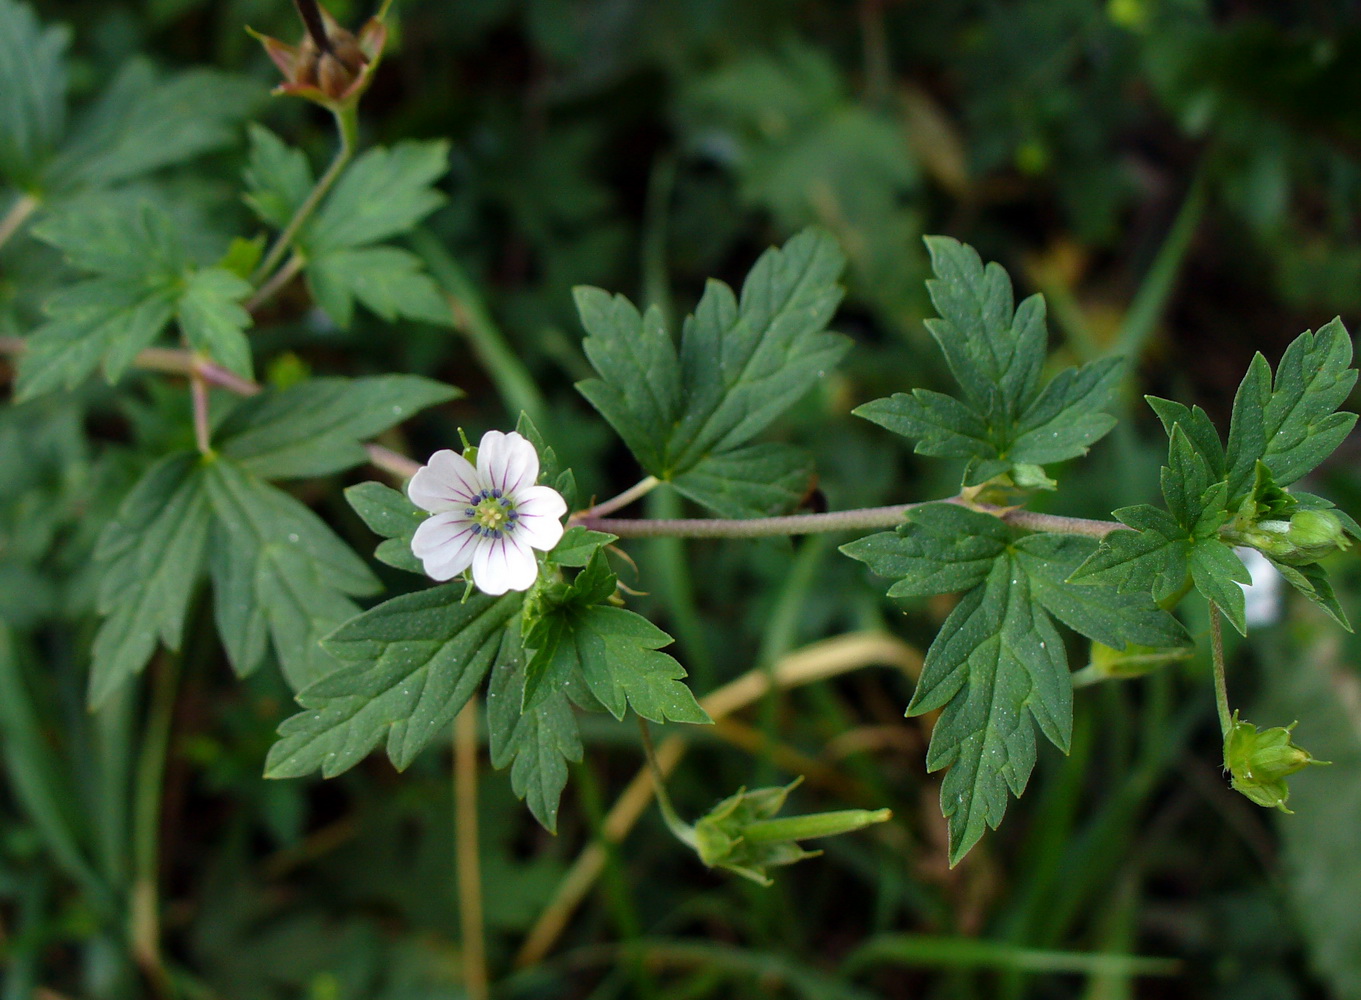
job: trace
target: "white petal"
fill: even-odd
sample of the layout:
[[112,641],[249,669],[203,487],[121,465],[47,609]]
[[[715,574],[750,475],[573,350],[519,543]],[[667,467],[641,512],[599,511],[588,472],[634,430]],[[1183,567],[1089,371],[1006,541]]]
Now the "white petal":
[[526,591],[537,580],[538,570],[537,562],[531,550],[508,537],[492,540],[483,539],[474,554],[472,565],[473,578],[476,586],[485,593],[495,596],[503,594],[508,590]]
[[472,523],[459,512],[435,514],[421,523],[412,537],[411,550],[422,562],[426,574],[438,581],[449,580],[470,566],[479,537],[472,532]]
[[507,434],[497,431],[489,431],[483,437],[478,449],[478,471],[482,479],[494,488],[499,489],[506,495],[514,495],[518,490],[536,483],[539,471],[539,462],[536,450],[530,442],[517,432]]
[[513,498],[518,513],[541,516],[559,520],[567,511],[565,500],[558,492],[546,486],[530,486],[514,494]]
[[519,541],[535,549],[549,551],[557,545],[564,533],[564,526],[560,520],[540,515],[527,515],[522,513],[517,519],[513,535]]
[[414,504],[434,514],[466,507],[482,488],[476,471],[471,464],[458,453],[445,449],[433,454],[428,463],[415,473],[408,485],[408,495]]

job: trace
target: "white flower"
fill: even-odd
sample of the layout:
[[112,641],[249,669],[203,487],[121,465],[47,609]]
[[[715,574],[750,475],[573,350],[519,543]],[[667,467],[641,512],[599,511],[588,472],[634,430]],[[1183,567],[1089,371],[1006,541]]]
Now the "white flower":
[[411,501],[432,515],[420,524],[412,539],[412,552],[422,561],[425,572],[435,580],[447,581],[471,567],[474,584],[488,595],[500,595],[509,590],[526,591],[537,579],[538,567],[534,549],[550,551],[563,535],[562,517],[567,507],[561,495],[549,487],[536,485],[540,465],[535,447],[520,434],[488,431],[477,448],[476,467],[453,450],[440,450],[412,477],[407,490]]

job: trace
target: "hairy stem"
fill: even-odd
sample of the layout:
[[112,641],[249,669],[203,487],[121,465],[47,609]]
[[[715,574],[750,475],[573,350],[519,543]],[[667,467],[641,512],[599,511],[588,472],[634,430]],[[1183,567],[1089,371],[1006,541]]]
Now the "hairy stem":
[[570,520],[575,523],[590,518],[601,518],[626,506],[648,494],[662,482],[654,476],[648,476],[616,496],[572,515]]
[[410,236],[411,246],[424,260],[429,270],[448,298],[455,327],[467,338],[477,358],[496,386],[502,399],[512,416],[523,410],[538,427],[546,426],[546,405],[536,381],[493,318],[478,287],[458,261],[427,228],[417,228]]
[[1212,600],[1209,604],[1212,654],[1216,702],[1222,735],[1227,737],[1232,727],[1232,718],[1228,700],[1226,680],[1224,651],[1220,610]]
[[212,454],[208,384],[203,374],[196,369],[190,376],[190,382],[196,445],[200,453],[206,456]]
[[[573,521],[588,528],[626,537],[744,538],[797,535],[846,530],[865,530],[896,527],[910,509],[932,502],[965,503],[959,498],[821,513],[745,519],[617,519],[592,516],[589,511],[574,516]],[[1066,517],[987,505],[972,505],[974,509],[993,514],[1012,524],[1032,531],[1075,534],[1098,538],[1125,527],[1118,522]]]
[[691,848],[696,848],[696,841],[693,827],[680,819],[667,792],[665,783],[666,779],[659,762],[649,727],[646,720],[639,716],[638,721],[644,752],[651,777],[655,796],[667,827],[677,839]]
[[470,1000],[488,1000],[489,987],[484,934],[477,795],[478,742],[477,719],[479,701],[474,694],[456,717],[454,731],[454,783],[458,900],[463,953],[462,958],[465,989]]
[[356,148],[358,127],[357,112],[354,108],[341,108],[333,112],[339,134],[340,146],[331,164],[296,211],[252,276],[252,282],[262,290],[274,280],[270,277],[285,254],[290,248],[301,227],[313,213],[353,157]]
[[31,214],[39,207],[40,203],[36,197],[30,194],[24,194],[19,197],[0,221],[0,248],[4,245],[21,227]]
[[398,478],[403,480],[412,478],[421,467],[420,463],[389,448],[373,443],[369,443],[364,446],[372,464]]

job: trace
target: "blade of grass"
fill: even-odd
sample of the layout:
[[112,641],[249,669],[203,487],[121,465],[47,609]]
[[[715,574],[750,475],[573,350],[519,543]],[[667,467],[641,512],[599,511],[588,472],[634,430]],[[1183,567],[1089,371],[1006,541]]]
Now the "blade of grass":
[[890,934],[870,939],[847,958],[843,967],[847,975],[885,964],[917,968],[987,970],[1017,970],[1031,973],[1120,974],[1124,975],[1171,976],[1180,973],[1181,963],[1175,959],[1103,953],[1090,953],[1037,949],[994,940],[934,935]]

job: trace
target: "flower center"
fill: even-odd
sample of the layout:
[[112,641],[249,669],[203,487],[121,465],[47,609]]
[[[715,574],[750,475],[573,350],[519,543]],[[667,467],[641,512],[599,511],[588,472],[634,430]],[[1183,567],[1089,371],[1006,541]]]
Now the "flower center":
[[476,532],[487,537],[500,537],[514,529],[519,516],[511,499],[504,496],[500,490],[483,490],[473,498],[473,505],[465,509],[465,514],[473,520]]

